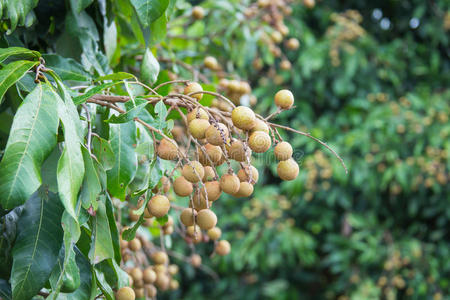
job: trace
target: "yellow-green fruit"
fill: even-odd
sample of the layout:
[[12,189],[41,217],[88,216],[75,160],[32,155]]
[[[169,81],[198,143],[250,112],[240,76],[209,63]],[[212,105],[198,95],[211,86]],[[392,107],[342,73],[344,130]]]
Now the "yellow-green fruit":
[[299,170],[299,166],[292,158],[287,160],[281,161],[278,163],[277,170],[278,175],[282,180],[289,181],[293,180],[298,176]]
[[163,264],[155,264],[153,268],[157,275],[157,277],[159,273],[166,273],[167,269],[165,265]]
[[240,84],[239,91],[243,94],[249,94],[251,92],[251,88],[249,83],[245,81],[244,81],[240,82]]
[[274,101],[277,106],[283,109],[287,109],[291,108],[294,102],[294,97],[291,91],[284,89],[279,91],[275,94],[275,96]]
[[303,4],[308,8],[313,8],[315,5],[315,0],[303,0]]
[[188,123],[195,119],[203,119],[208,120],[209,118],[207,113],[203,108],[197,107],[199,108],[194,108],[192,111],[187,114],[187,119]]
[[171,290],[177,290],[179,287],[179,282],[177,280],[173,279],[169,281],[171,282],[170,283],[169,286]]
[[206,230],[213,228],[217,223],[217,217],[214,212],[209,209],[203,209],[198,212],[197,221],[198,224],[201,229]]
[[142,270],[136,267],[131,269],[129,274],[133,279],[134,283],[135,282],[139,281],[143,279],[143,274]]
[[194,223],[194,219],[197,214],[197,212],[196,211],[191,209],[192,208],[184,208],[180,215],[180,221],[186,226],[192,226]]
[[174,181],[173,186],[175,194],[176,194],[181,197],[185,197],[190,195],[193,191],[193,187],[192,183],[186,180],[183,176],[178,176]]
[[151,284],[150,285],[146,285],[145,288],[146,292],[148,297],[152,298],[156,297],[157,293],[157,290],[155,286]]
[[209,120],[201,119],[193,119],[189,124],[189,132],[193,137],[197,139],[201,139],[205,138],[205,134],[207,129],[210,125],[211,124],[207,121]]
[[[194,194],[193,199],[194,209],[198,211],[208,208],[207,202],[205,197],[201,194],[196,194],[198,193]],[[212,203],[211,201],[208,201],[209,207],[211,207]],[[189,206],[190,207],[192,208],[192,204],[190,201]]]
[[262,131],[254,131],[250,136],[248,142],[249,146],[254,152],[259,153],[263,153],[267,151],[270,147],[271,145],[271,141],[270,136],[266,133]]
[[243,162],[246,161],[247,156],[251,156],[251,152],[249,148],[248,147],[246,152],[242,141],[238,140],[234,140],[231,144],[231,146],[227,147],[228,156],[232,159],[233,159],[239,162]]
[[255,125],[251,130],[251,132],[260,131],[262,131],[268,134],[269,134],[269,128],[267,124],[263,121],[259,119],[256,119],[255,121]]
[[226,255],[231,251],[231,247],[230,243],[226,240],[222,240],[218,242],[216,246],[215,251],[218,255],[222,256]]
[[229,134],[228,129],[224,124],[220,123],[215,123],[217,124],[211,124],[207,129],[205,133],[205,136],[208,142],[209,143],[216,146],[220,146],[224,144],[224,143],[228,138]]
[[204,167],[204,175],[202,179],[203,182],[206,182],[212,180],[215,176],[214,170],[211,166],[208,166]]
[[174,230],[173,226],[164,226],[163,229],[163,233],[164,235],[168,235],[172,234]]
[[238,192],[233,196],[237,197],[249,197],[253,192],[254,188],[252,184],[248,182],[240,182],[240,186]]
[[[203,91],[202,87],[199,83],[195,82],[192,82],[186,86],[184,90],[184,94],[187,95],[189,94]],[[198,93],[190,96],[194,98],[200,100],[202,99],[203,95],[202,93]]]
[[[209,144],[204,145],[204,146],[207,156],[206,156],[202,150],[198,150],[199,156],[199,161],[204,165],[211,165],[211,161],[214,165],[220,165],[222,160],[223,160],[223,153],[220,147]],[[208,155],[209,159],[207,157]]]
[[246,166],[244,168],[246,169],[240,169],[237,174],[240,181],[243,182],[249,182],[253,184],[257,182],[259,178],[259,173],[257,169],[254,166],[250,165],[250,167]]
[[151,283],[155,282],[157,276],[155,272],[151,267],[148,267],[144,270],[143,275],[143,279],[145,283]]
[[157,149],[157,155],[161,158],[165,160],[173,160],[177,158],[178,156],[178,148],[175,142],[172,143],[172,142],[167,139],[163,138],[160,142]]
[[156,264],[161,265],[165,265],[168,261],[168,256],[165,252],[161,251],[157,251],[159,252],[155,252],[151,255],[152,261]]
[[182,173],[183,176],[189,181],[193,183],[197,183],[198,182],[203,178],[204,174],[204,170],[203,166],[200,162],[196,161],[190,161],[190,163],[183,166]]
[[298,40],[299,39],[294,38],[290,38],[287,42],[286,40],[286,47],[290,50],[295,50],[299,48],[300,44]]
[[201,265],[202,261],[201,256],[197,254],[192,254],[190,258],[190,261],[191,265],[195,267],[199,267]]
[[119,289],[116,294],[116,299],[119,300],[135,300],[136,296],[134,291],[132,288],[128,287],[123,287]]
[[208,237],[212,240],[218,240],[220,237],[222,233],[220,228],[216,227],[209,229],[207,232]]
[[293,148],[292,147],[288,142],[283,141],[279,143],[274,147],[274,154],[277,160],[282,161],[286,160],[292,157],[293,152]]
[[[205,187],[209,202],[210,201],[216,201],[221,195],[222,191],[220,185],[221,184],[217,181],[209,181],[205,183]],[[205,193],[204,189],[202,189],[202,190],[202,194],[204,197]]]
[[205,13],[203,8],[199,6],[195,6],[192,11],[192,15],[195,19],[199,20],[204,18]]
[[201,234],[201,230],[199,226],[197,225],[193,226],[190,226],[186,228],[186,232],[188,236],[193,237],[194,237],[196,233],[197,235]]
[[128,245],[130,250],[135,251],[139,251],[142,247],[141,241],[137,238],[132,239],[134,240],[129,241],[129,245]]
[[167,214],[170,208],[170,203],[167,197],[163,195],[156,195],[151,198],[149,202],[147,207],[152,215],[158,218],[158,217],[162,217]]
[[291,63],[287,60],[285,59],[281,61],[280,64],[280,68],[283,70],[290,70],[291,68]]
[[169,276],[167,274],[163,273],[158,273],[157,276],[157,278],[155,282],[156,287],[160,290],[163,291],[167,290],[169,286],[170,280]]
[[137,299],[142,298],[145,296],[145,291],[143,287],[135,289],[135,293]]
[[240,182],[238,177],[236,175],[232,174],[224,174],[220,179],[220,187],[222,191],[228,194],[232,195],[238,192],[240,186]]
[[273,31],[271,34],[271,38],[275,43],[279,43],[283,40],[283,36],[282,36],[281,32],[277,31]]
[[205,67],[212,70],[216,70],[219,69],[219,65],[217,60],[216,58],[211,56],[207,56],[206,58],[205,56],[204,63]]
[[169,265],[168,270],[169,274],[172,275],[172,276],[177,274],[179,270],[179,267],[177,265],[173,264],[171,265]]
[[239,106],[235,108],[234,108],[231,116],[233,124],[238,128],[244,130],[250,130],[254,127],[255,123],[256,117],[254,113],[250,108],[243,106]]

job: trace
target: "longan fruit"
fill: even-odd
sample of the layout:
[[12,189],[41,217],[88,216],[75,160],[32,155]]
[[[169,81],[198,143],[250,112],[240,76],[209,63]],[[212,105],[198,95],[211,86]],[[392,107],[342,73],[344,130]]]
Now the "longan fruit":
[[175,140],[180,141],[184,135],[184,128],[180,126],[176,125],[172,128],[171,133]]
[[154,195],[150,200],[147,207],[152,215],[158,218],[163,216],[167,214],[170,208],[170,203],[167,197],[163,195]]
[[135,292],[136,298],[143,298],[145,295],[145,291],[143,287],[135,289]]
[[208,155],[209,159],[205,155],[202,150],[198,150],[199,156],[199,161],[204,165],[211,165],[211,162],[215,165],[220,165],[220,164],[223,159],[223,153],[222,149],[218,146],[214,146],[214,145],[207,143],[209,144],[204,145],[205,150],[207,155]]
[[[201,85],[199,83],[195,82],[190,82],[184,89],[184,94],[187,95],[191,93],[199,92],[203,91],[203,89]],[[202,99],[203,95],[202,93],[198,93],[190,96],[192,97],[198,100],[198,101]]]
[[190,164],[186,164],[184,165],[182,170],[182,174],[185,178],[187,180],[193,183],[197,183],[198,182],[203,178],[204,174],[204,168],[202,164],[200,162],[196,161],[190,161]]
[[209,118],[209,117],[206,111],[202,108],[198,107],[199,108],[194,108],[192,111],[187,114],[187,119],[188,123],[195,119],[203,119],[208,120]]
[[145,286],[145,290],[146,292],[148,297],[152,298],[156,297],[157,293],[157,289],[156,288],[153,284],[150,284]]
[[239,90],[240,86],[240,85],[239,81],[232,79],[234,80],[230,80],[228,85],[228,89],[233,92],[237,92]]
[[[216,201],[221,195],[222,191],[220,185],[221,184],[217,181],[209,181],[204,184],[205,186],[207,196],[209,201]],[[204,189],[202,189],[202,190],[202,194],[204,197],[205,193]]]
[[171,280],[170,281],[169,288],[172,290],[177,290],[179,287],[179,282],[177,280],[173,279]]
[[173,226],[164,226],[163,229],[163,233],[164,235],[168,235],[172,234],[174,230]]
[[172,264],[168,266],[168,270],[169,274],[173,276],[174,275],[176,275],[179,271],[179,267],[177,265],[173,264]]
[[167,269],[165,265],[163,264],[156,264],[153,268],[157,275],[158,277],[158,274],[162,273],[166,273]]
[[239,197],[248,197],[253,193],[254,189],[253,185],[251,183],[247,182],[240,182],[240,186],[238,192],[232,196]]
[[253,166],[251,165],[249,166],[245,166],[244,169],[240,169],[237,174],[238,177],[241,182],[249,182],[250,180],[250,174],[251,176],[251,182],[249,183],[255,183],[258,181],[259,177],[259,173],[257,169]]
[[201,234],[201,230],[199,226],[197,225],[191,225],[193,226],[189,226],[186,228],[186,232],[188,236],[193,237],[194,237],[196,232],[197,235]]
[[192,208],[184,208],[180,214],[180,220],[182,224],[188,227],[188,226],[192,226],[194,223],[194,218],[196,217],[197,213],[196,211],[191,209]]
[[134,222],[139,221],[137,220],[141,217],[138,215],[134,214],[133,209],[129,209],[128,215],[130,220]]
[[259,119],[256,119],[255,121],[255,125],[251,130],[251,132],[260,131],[262,131],[268,134],[269,134],[269,128],[267,124],[263,121]]
[[278,29],[279,31],[282,35],[283,36],[287,36],[289,32],[289,28],[286,26],[287,25],[281,24]]
[[157,148],[157,154],[161,159],[168,160],[173,160],[177,158],[178,156],[178,146],[174,144],[170,141],[167,139],[163,138],[160,142]]
[[238,192],[240,185],[240,181],[238,177],[234,174],[224,174],[220,179],[220,187],[222,191],[228,194],[232,195]]
[[224,143],[228,138],[229,134],[228,129],[223,123],[219,123],[215,124],[211,124],[207,129],[205,133],[206,140],[211,144],[216,146],[220,146],[224,144]]
[[164,273],[158,273],[157,276],[157,278],[155,282],[156,287],[160,290],[163,291],[167,290],[169,286],[170,280],[169,276]]
[[150,267],[148,267],[144,270],[143,275],[143,279],[145,283],[151,283],[155,282],[157,276],[155,271]]
[[199,6],[195,6],[192,10],[192,16],[197,20],[203,19],[205,15],[205,12],[203,8]]
[[134,282],[136,282],[143,279],[143,274],[142,270],[136,267],[130,269],[129,274],[133,279]]
[[269,7],[270,1],[271,0],[259,0],[257,1],[258,7],[263,8],[267,7],[268,5]]
[[[148,219],[153,217],[153,216],[149,211],[147,207],[144,210],[144,218]],[[144,200],[142,199],[141,198],[138,202],[137,208],[140,209],[144,203]]]
[[262,131],[254,131],[250,136],[248,142],[249,146],[254,152],[259,153],[263,153],[265,152],[270,148],[271,144],[271,140],[270,136],[266,133]]
[[133,288],[134,286],[135,290],[139,288],[142,288],[144,285],[144,283],[142,279],[140,280],[139,280],[135,282],[134,283]]
[[136,295],[133,289],[129,287],[123,287],[119,289],[116,294],[116,299],[119,300],[135,300],[136,296]]
[[281,42],[283,40],[283,36],[282,33],[276,30],[272,32],[270,36],[273,42],[277,43],[277,44]]
[[246,161],[247,156],[251,156],[251,152],[248,148],[246,152],[243,142],[239,140],[234,140],[231,144],[231,146],[227,147],[228,156],[232,159],[233,159],[239,162],[243,162]]
[[201,139],[205,138],[205,134],[207,129],[210,125],[209,121],[204,119],[193,119],[189,124],[189,128],[188,126],[189,132],[193,137],[197,139]]
[[299,48],[300,44],[298,40],[299,39],[294,38],[290,38],[290,39],[286,41],[286,47],[290,50],[295,50]]
[[275,96],[274,101],[277,106],[283,109],[287,109],[291,108],[294,102],[294,97],[291,91],[284,89],[279,91],[275,94]]
[[211,56],[208,56],[204,58],[204,63],[205,67],[211,70],[215,70],[219,69],[219,65],[217,59],[215,57]]
[[[198,211],[208,208],[207,202],[205,197],[201,194],[197,194],[197,192],[193,197],[193,199],[194,209]],[[209,206],[213,205],[212,204],[212,201],[208,201]],[[192,204],[190,201],[189,206],[190,207],[192,208]]]
[[283,70],[290,70],[291,68],[291,63],[287,60],[285,59],[281,61],[280,64],[280,68]]
[[121,249],[125,249],[128,248],[129,244],[129,242],[125,240],[124,241],[120,235],[120,247]]
[[171,186],[170,181],[167,176],[162,176],[159,182],[158,183],[152,190],[153,193],[157,193],[160,191],[159,184],[161,187],[163,192],[166,193],[169,191]]
[[214,212],[209,209],[203,209],[198,212],[197,221],[197,223],[201,229],[206,230],[213,228],[217,223],[217,217]]
[[274,147],[274,154],[277,160],[282,161],[286,160],[292,157],[293,153],[293,149],[291,145],[287,142],[283,141],[279,143]]
[[226,240],[222,240],[218,242],[215,248],[215,251],[218,255],[223,256],[227,255],[230,251],[231,250],[231,246],[229,242]]
[[294,180],[298,175],[299,171],[299,167],[297,163],[291,158],[290,159],[278,162],[277,171],[278,175],[282,180],[289,181]]
[[175,194],[181,197],[185,197],[190,195],[193,191],[193,187],[192,183],[187,180],[182,176],[178,176],[174,181],[173,186]]
[[238,128],[244,130],[249,130],[253,128],[255,124],[256,117],[253,111],[249,108],[245,106],[239,106],[235,108],[234,108],[231,116],[233,124]]
[[141,241],[137,238],[135,238],[130,241],[129,242],[129,249],[133,251],[139,251],[142,247]]
[[168,261],[168,257],[167,253],[166,253],[162,251],[156,251],[158,252],[154,252],[151,256],[152,261],[156,264],[161,265],[165,265]]
[[202,264],[202,260],[200,255],[196,254],[192,254],[189,260],[190,260],[190,262],[192,266],[197,268],[198,267]]
[[222,233],[220,228],[218,227],[214,227],[210,229],[207,232],[208,237],[212,240],[218,240],[220,237]]
[[303,4],[308,8],[313,8],[315,5],[315,0],[303,0]]
[[213,168],[211,166],[208,166],[204,167],[204,175],[202,181],[205,182],[212,180],[215,176],[215,174]]

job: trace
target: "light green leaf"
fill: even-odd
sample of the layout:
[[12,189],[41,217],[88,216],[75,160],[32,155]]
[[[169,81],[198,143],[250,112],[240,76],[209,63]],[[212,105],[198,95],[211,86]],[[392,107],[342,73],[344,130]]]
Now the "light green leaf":
[[136,11],[140,21],[144,27],[148,27],[152,23],[158,19],[165,11],[169,3],[169,0],[130,0]]
[[158,129],[162,129],[166,127],[167,124],[166,119],[168,112],[168,111],[163,101],[159,101],[155,106],[155,112],[158,116]]
[[24,211],[18,221],[22,224],[29,224],[25,226],[18,227],[19,232],[13,250],[13,264],[11,277],[11,281],[14,299],[29,299],[35,295],[43,286],[48,279],[57,260],[59,251],[61,247],[63,238],[63,230],[61,226],[61,217],[63,210],[61,203],[56,194],[41,188],[29,198],[25,205]]
[[115,299],[113,290],[112,289],[105,278],[105,276],[102,272],[95,268],[94,269],[95,275],[97,284],[100,289],[107,300],[113,300]]
[[145,52],[141,66],[141,77],[143,82],[153,84],[157,79],[160,70],[160,66],[157,60],[150,49],[148,47]]
[[111,146],[108,141],[97,136],[93,136],[92,141],[92,151],[93,153],[96,157],[105,170],[109,170],[114,167],[115,161],[115,156]]
[[9,209],[22,204],[34,193],[41,184],[40,168],[45,158],[49,155],[56,144],[56,139],[58,124],[57,99],[51,87],[47,84],[38,84],[34,90],[25,99],[15,115],[13,123],[3,159],[0,163],[0,193],[2,196],[0,202],[3,208]]
[[3,18],[9,18],[11,26],[10,27],[10,33],[16,29],[17,25],[21,25],[25,24],[26,17],[31,10],[38,4],[38,0],[5,0],[4,6],[6,10],[6,16]]
[[14,57],[18,56],[22,59],[31,59],[36,60],[37,58],[38,60],[41,55],[39,52],[20,47],[10,47],[6,48],[1,48],[0,51],[0,62],[2,62],[8,58],[10,57]]
[[78,62],[71,58],[67,58],[54,54],[47,54],[43,56],[46,62],[46,67],[47,67],[53,70],[59,75],[62,80],[83,81],[89,81],[91,78],[90,73],[86,72],[82,65],[78,63]]
[[106,213],[108,218],[109,226],[111,233],[112,242],[114,249],[114,258],[117,263],[121,263],[121,250],[120,245],[119,234],[115,217],[114,212],[114,207],[112,202],[111,199],[107,193],[106,194],[105,201],[105,205]]
[[90,250],[89,254],[89,258],[92,264],[96,264],[106,259],[110,258],[114,258],[114,251],[113,246],[111,241],[112,239],[108,219],[106,212],[105,204],[100,201],[96,213],[95,217],[93,217],[92,228],[92,237]]
[[2,99],[8,88],[12,86],[16,82],[22,78],[31,68],[38,64],[38,62],[26,61],[22,60],[20,61],[16,61],[9,64],[0,70],[0,104],[2,101]]
[[115,81],[119,80],[132,79],[130,78],[136,79],[136,77],[132,74],[125,72],[116,72],[118,73],[114,73],[99,77],[94,80],[96,82],[108,80],[112,80]]
[[83,10],[89,6],[93,1],[94,0],[70,0],[71,6],[71,8],[74,14],[78,14]]
[[167,18],[165,14],[163,14],[154,22],[150,25],[149,43],[152,45],[156,44],[160,42],[165,38],[167,31]]
[[105,52],[107,58],[109,62],[111,62],[115,52],[117,48],[117,29],[116,24],[114,20],[108,24],[108,22],[107,18],[105,18],[104,25],[104,31],[103,36]]
[[80,198],[82,202],[82,208],[88,209],[91,205],[96,211],[97,205],[97,196],[101,193],[102,189],[100,178],[96,168],[94,164],[100,167],[97,161],[93,159],[88,151],[85,147],[82,147],[82,151],[85,168],[85,173],[83,181],[82,188],[80,192]]
[[111,116],[107,121],[107,122],[112,123],[126,123],[133,120],[134,118],[138,116],[140,112],[144,109],[147,104],[148,103],[142,103],[132,108],[125,113],[123,114],[115,115],[111,115]]

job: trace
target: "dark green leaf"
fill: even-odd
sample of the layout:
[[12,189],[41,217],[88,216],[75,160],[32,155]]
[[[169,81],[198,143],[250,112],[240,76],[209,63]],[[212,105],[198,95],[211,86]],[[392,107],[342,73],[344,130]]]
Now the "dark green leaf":
[[11,32],[15,30],[17,25],[24,25],[27,16],[30,11],[38,4],[38,0],[5,0],[3,5],[4,5],[6,12],[6,16],[4,16],[10,20],[10,30]]
[[8,89],[10,87],[20,79],[33,67],[38,64],[38,62],[26,61],[22,60],[20,61],[16,61],[9,64],[0,70],[0,104],[4,95]]
[[98,162],[93,159],[88,151],[85,147],[82,147],[82,151],[85,168],[85,172],[82,187],[79,196],[82,202],[82,207],[87,210],[91,205],[96,211],[97,207],[97,196],[101,193],[102,189],[100,178],[96,168],[94,164],[99,168]]
[[94,0],[70,0],[72,10],[74,14],[78,14],[83,10],[89,6],[93,1]]
[[112,242],[114,249],[114,258],[117,263],[120,263],[121,259],[121,251],[119,238],[119,234],[116,221],[115,218],[114,211],[114,207],[112,202],[108,194],[106,194],[105,201],[105,207],[111,233]]
[[5,300],[11,300],[12,298],[11,287],[9,283],[4,279],[0,279],[0,298],[4,299]]
[[136,11],[140,21],[144,27],[148,26],[159,18],[165,11],[169,3],[169,0],[130,0]]
[[107,300],[113,300],[115,299],[113,290],[112,289],[105,278],[105,276],[102,272],[95,268],[94,269],[95,275],[97,284],[100,289]]
[[129,228],[124,231],[123,230],[122,237],[123,239],[129,241],[135,238],[136,232],[139,227],[145,222],[144,215],[142,214],[138,220],[133,226],[134,227]]
[[108,141],[97,136],[93,136],[92,139],[92,149],[93,153],[96,157],[105,170],[109,170],[110,169],[114,166],[115,162],[115,156],[111,146]]
[[111,241],[112,239],[109,224],[108,217],[106,213],[105,203],[99,201],[98,208],[96,214],[93,218],[92,227],[92,237],[91,246],[89,254],[89,258],[92,264],[96,264],[106,259],[114,257],[114,251],[113,246]]
[[2,62],[6,60],[6,59],[10,57],[15,57],[13,58],[19,57],[22,59],[30,59],[30,58],[34,60],[38,59],[41,55],[39,52],[20,47],[10,47],[8,48],[1,48],[0,51],[0,62]]
[[67,58],[54,54],[46,54],[43,56],[46,62],[46,67],[47,67],[53,70],[59,75],[62,80],[81,81],[89,81],[91,78],[90,74],[84,70],[83,66],[73,59],[71,58]]

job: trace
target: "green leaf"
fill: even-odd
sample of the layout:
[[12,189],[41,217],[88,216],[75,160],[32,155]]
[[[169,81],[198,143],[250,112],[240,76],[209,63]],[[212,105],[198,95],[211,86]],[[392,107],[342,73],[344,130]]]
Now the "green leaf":
[[10,284],[4,279],[0,279],[0,298],[4,299],[5,300],[10,300],[12,299],[11,288]]
[[134,122],[128,122],[130,123],[116,124],[110,124],[110,138],[111,146],[115,155],[115,165],[111,170],[107,171],[108,179],[107,186],[108,184],[108,190],[112,196],[118,198],[123,201],[125,200],[125,195],[127,187],[134,177],[137,170],[137,156],[132,145],[136,145],[136,128]]
[[93,1],[94,0],[70,0],[71,6],[71,8],[74,14],[78,14],[83,10],[89,6]]
[[37,51],[35,51],[20,47],[10,47],[6,48],[1,48],[0,51],[0,62],[4,62],[7,58],[12,57],[19,57],[22,59],[31,59],[36,60],[40,58],[41,54]]
[[48,297],[51,299],[56,298],[56,294],[60,292],[69,292],[67,289],[72,289],[69,291],[72,292],[79,287],[80,283],[80,273],[77,265],[75,259],[75,253],[73,250],[69,251],[69,254],[66,265],[64,262],[65,258],[65,247],[62,247],[60,251],[58,259],[49,279],[52,290],[52,295]]
[[47,67],[53,70],[59,75],[62,80],[83,81],[88,81],[91,79],[91,75],[87,72],[85,70],[82,65],[78,63],[78,62],[71,58],[66,58],[59,55],[53,54],[45,54],[43,56],[46,62],[46,67]]
[[160,66],[157,60],[150,49],[148,47],[145,52],[141,66],[141,78],[144,83],[148,83],[153,84],[157,79],[160,70]]
[[105,205],[106,213],[108,218],[109,226],[111,233],[112,242],[114,249],[114,258],[117,263],[121,263],[121,250],[120,245],[119,234],[115,217],[114,212],[114,207],[112,202],[111,199],[107,193],[106,194]]
[[149,42],[151,46],[160,42],[165,38],[167,31],[167,18],[165,14],[163,14],[154,22],[150,25],[150,31]]
[[6,16],[4,16],[10,20],[10,32],[14,31],[18,25],[25,25],[25,20],[29,12],[38,4],[38,0],[5,0],[4,6],[6,10]]
[[144,215],[142,214],[138,220],[133,226],[133,227],[126,229],[122,234],[122,238],[125,240],[130,241],[135,238],[136,232],[139,227],[145,222]]
[[114,168],[113,167],[115,163],[115,156],[111,146],[108,141],[104,139],[97,136],[93,136],[92,139],[92,151],[93,153],[96,157],[105,170],[110,170],[108,169]]
[[114,258],[114,251],[113,246],[111,241],[112,239],[109,224],[108,218],[106,212],[105,204],[100,201],[98,207],[95,217],[93,217],[92,228],[92,237],[90,250],[89,254],[89,258],[92,264],[96,264],[106,259],[110,258]]
[[158,223],[162,226],[166,224],[168,220],[168,215],[165,215],[165,216],[157,218],[156,219]]
[[88,151],[85,147],[82,147],[82,152],[85,168],[85,172],[81,190],[79,198],[81,199],[83,208],[88,209],[91,205],[96,211],[97,205],[97,199],[98,195],[102,192],[102,188],[100,178],[94,165],[95,163],[99,168],[100,166],[97,161],[93,159]]
[[86,102],[87,100],[88,99],[94,95],[99,93],[104,90],[113,86],[121,83],[123,81],[114,81],[116,82],[112,82],[106,83],[96,86],[93,88],[84,93],[84,94],[73,98],[73,101],[75,105],[78,105]]
[[8,89],[10,87],[19,80],[33,67],[38,64],[38,62],[26,61],[22,60],[20,61],[16,61],[9,64],[0,70],[0,104],[4,95]]
[[61,203],[56,194],[48,191],[43,188],[41,188],[34,193],[26,203],[23,213],[19,220],[20,224],[27,224],[27,226],[20,226],[17,239],[13,251],[13,264],[11,277],[11,281],[14,299],[29,299],[35,295],[43,286],[48,279],[57,260],[59,251],[61,247],[63,238],[63,230],[61,226],[61,218],[63,210]]
[[9,212],[0,218],[0,278],[9,278],[12,265],[12,249],[17,236],[17,228],[19,217],[23,210],[23,206],[19,206]]
[[142,103],[132,108],[125,113],[123,114],[115,115],[111,115],[111,117],[105,122],[112,123],[126,123],[130,121],[134,120],[134,118],[138,116],[140,112],[144,109],[147,104],[148,103]]
[[108,62],[112,62],[117,48],[118,37],[117,34],[117,27],[115,21],[108,22],[107,18],[104,18],[104,27],[103,40],[105,51],[106,56],[108,60]]
[[136,77],[132,74],[125,72],[116,72],[118,73],[114,73],[99,77],[94,80],[96,82],[110,80],[116,81],[119,80],[132,79],[130,78],[136,79]]
[[163,101],[159,101],[155,106],[155,112],[158,116],[158,124],[157,128],[161,130],[161,129],[165,128],[167,124],[166,119],[168,112],[168,111]]
[[58,125],[57,98],[51,87],[47,84],[38,84],[33,92],[28,95],[25,99],[15,115],[13,123],[3,159],[0,163],[0,193],[2,196],[0,202],[3,208],[9,209],[22,204],[34,193],[41,184],[41,179],[39,171],[44,160],[49,155],[56,144],[56,138]]
[[113,290],[112,289],[105,278],[105,276],[102,272],[95,268],[94,267],[95,276],[97,284],[100,289],[107,300],[113,300],[115,299]]
[[158,19],[165,11],[169,3],[169,0],[130,0],[136,11],[139,19],[143,26],[148,27],[152,23]]

